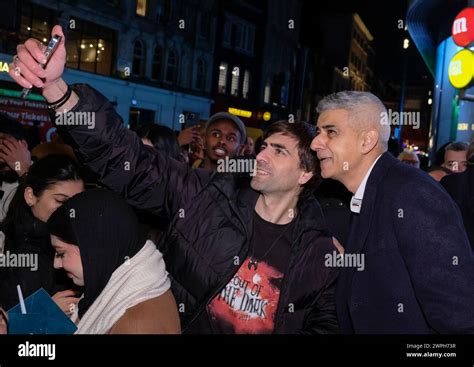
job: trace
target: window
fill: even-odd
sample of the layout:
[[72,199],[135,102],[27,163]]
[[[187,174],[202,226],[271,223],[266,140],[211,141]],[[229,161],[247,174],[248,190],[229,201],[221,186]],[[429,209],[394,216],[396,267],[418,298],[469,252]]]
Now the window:
[[180,85],[187,88],[191,88],[192,87],[192,83],[190,80],[190,73],[192,72],[191,68],[192,64],[191,63],[190,58],[188,55],[184,55],[181,59],[181,66],[180,81]]
[[206,75],[206,67],[205,63],[202,59],[198,59],[197,61],[196,70],[196,77],[195,88],[199,90],[203,90],[205,89]]
[[146,16],[147,8],[147,0],[137,0],[136,5],[136,14],[142,16]]
[[174,83],[177,83],[178,71],[178,58],[176,53],[174,50],[170,50],[168,54],[167,64],[166,77],[166,81]]
[[248,26],[250,27],[246,27],[246,39],[245,48],[248,52],[253,53],[254,51],[254,45],[255,33],[255,29],[256,28]]
[[225,18],[223,34],[223,45],[225,46],[232,47],[237,50],[241,51],[245,51],[249,53],[253,54],[255,45],[255,26],[238,17],[226,14]]
[[234,23],[233,25],[232,23],[232,28],[233,44],[235,48],[243,49],[244,47],[244,40],[243,29],[242,25],[238,23]]
[[163,23],[167,21],[170,15],[170,14],[171,9],[170,0],[158,0],[156,4],[156,19],[159,23]]
[[264,103],[270,103],[270,95],[271,87],[269,83],[267,83],[264,90]]
[[145,74],[146,52],[146,50],[141,40],[136,40],[134,45],[133,58],[132,70],[132,74],[136,76],[144,76]]
[[227,77],[228,67],[227,63],[221,63],[219,67],[219,71],[218,88],[218,93],[226,93],[227,89]]
[[205,39],[209,39],[210,35],[211,19],[209,13],[201,13],[200,16],[200,25],[199,29],[200,33],[200,36]]
[[152,65],[152,79],[156,80],[160,80],[161,79],[162,59],[162,47],[158,45],[157,45],[154,50]]
[[[231,33],[230,37],[227,33],[228,29],[224,29],[224,43],[232,43],[232,45],[235,49],[240,50],[246,51],[250,53],[254,53],[255,31],[255,27],[249,24],[241,22],[234,22],[229,29]],[[233,42],[228,42],[231,40]]]
[[271,102],[276,105],[280,104],[282,99],[283,87],[285,79],[284,73],[277,73],[273,78],[273,80],[271,90]]
[[250,77],[250,73],[247,69],[244,74],[242,93],[243,93],[243,98],[248,99],[249,97],[249,91]]
[[232,24],[229,19],[226,18],[225,24],[224,25],[223,44],[227,46],[231,46],[231,39],[232,41],[231,34]]
[[111,75],[112,71],[115,39],[115,33],[111,30],[93,23],[77,19],[75,19],[75,28],[68,30],[68,36],[66,39],[66,47],[67,55],[66,66],[72,68],[104,75]]
[[231,88],[231,95],[236,96],[240,95],[239,94],[239,77],[240,71],[239,67],[235,66],[232,71]]
[[82,67],[81,69],[91,72],[94,72],[94,67],[95,61],[97,57],[97,48],[98,44],[96,44],[96,40],[94,38],[85,36],[81,42],[81,56],[80,60]]
[[54,12],[46,8],[28,3],[24,3],[22,7],[20,31],[19,33],[21,42],[25,41],[29,38],[34,38],[39,40],[46,44],[51,37],[51,32],[52,28],[55,23],[55,17]]

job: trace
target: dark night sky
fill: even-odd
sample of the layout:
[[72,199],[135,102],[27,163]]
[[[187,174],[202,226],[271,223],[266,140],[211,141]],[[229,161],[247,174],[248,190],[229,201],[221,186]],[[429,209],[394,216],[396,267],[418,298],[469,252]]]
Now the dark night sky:
[[[408,33],[403,30],[398,29],[398,19],[405,19],[408,0],[348,0],[344,1],[332,0],[304,0],[303,14],[308,14],[308,12],[320,12],[325,10],[343,12],[357,12],[361,17],[369,30],[374,37],[374,45],[376,61],[376,74],[383,80],[392,80],[399,84],[401,77],[403,46],[402,48],[403,40]],[[409,85],[413,85],[426,84],[426,78],[431,78],[430,74],[412,40],[410,40],[410,46],[407,53],[409,69],[407,81]]]

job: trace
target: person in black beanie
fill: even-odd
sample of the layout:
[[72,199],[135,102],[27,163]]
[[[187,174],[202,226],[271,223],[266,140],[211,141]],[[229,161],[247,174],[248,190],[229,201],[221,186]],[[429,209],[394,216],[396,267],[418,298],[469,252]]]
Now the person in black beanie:
[[53,213],[48,221],[53,246],[56,251],[54,267],[58,269],[63,268],[76,285],[83,287],[84,293],[78,305],[78,334],[180,333],[180,327],[176,303],[170,289],[171,282],[166,271],[162,255],[151,240],[147,240],[132,209],[118,195],[103,189],[92,189],[76,195]]

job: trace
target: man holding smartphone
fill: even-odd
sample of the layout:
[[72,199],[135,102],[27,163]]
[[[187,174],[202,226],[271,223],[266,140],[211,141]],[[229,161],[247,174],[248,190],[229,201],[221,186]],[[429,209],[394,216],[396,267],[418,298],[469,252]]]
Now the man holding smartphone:
[[[43,44],[31,39],[20,45],[12,68],[19,68],[19,73],[9,72],[13,79],[23,87],[38,86],[54,112],[94,112],[96,123],[93,129],[78,125],[58,126],[58,132],[74,149],[79,160],[96,174],[103,184],[123,196],[131,205],[156,215],[163,215],[171,220],[169,229],[157,245],[164,255],[168,271],[173,279],[172,289],[178,303],[183,331],[191,333],[227,333],[325,334],[338,332],[334,300],[337,269],[325,265],[326,255],[334,255],[336,248],[326,228],[320,207],[312,194],[319,181],[319,166],[316,156],[310,148],[315,129],[307,124],[281,121],[272,125],[263,137],[262,149],[256,159],[257,165],[255,175],[218,175],[202,170],[193,170],[155,150],[145,148],[139,137],[127,129],[109,101],[87,85],[68,86],[61,78],[66,58],[64,38],[45,69],[41,68]],[[53,34],[63,35],[60,26],[54,26]],[[241,143],[246,140],[235,134],[235,142]]]

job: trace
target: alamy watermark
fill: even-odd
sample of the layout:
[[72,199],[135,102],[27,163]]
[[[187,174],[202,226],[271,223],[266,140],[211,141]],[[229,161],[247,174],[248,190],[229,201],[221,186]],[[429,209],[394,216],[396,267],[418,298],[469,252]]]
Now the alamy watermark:
[[237,158],[233,158],[225,157],[225,159],[219,159],[217,162],[217,172],[222,173],[248,173],[252,176],[256,176],[256,169],[257,165],[256,163],[256,159]]
[[56,350],[56,344],[42,344],[30,343],[28,340],[24,343],[18,345],[18,357],[45,357],[49,360],[55,360]]
[[56,113],[55,124],[59,126],[86,126],[90,129],[95,129],[95,112],[75,112],[69,111],[67,112],[60,112]]
[[353,267],[357,268],[357,271],[363,271],[365,268],[365,258],[364,254],[347,254],[349,253],[342,254],[334,250],[333,253],[329,253],[325,255],[325,267],[340,267],[338,268],[346,267]]
[[387,112],[383,112],[380,114],[381,120],[381,125],[408,126],[413,126],[414,129],[420,129],[420,112],[402,112],[394,111],[388,108]]
[[30,268],[31,271],[37,271],[38,267],[38,254],[24,253],[10,253],[8,250],[4,253],[0,254],[0,268],[6,267],[19,268]]

